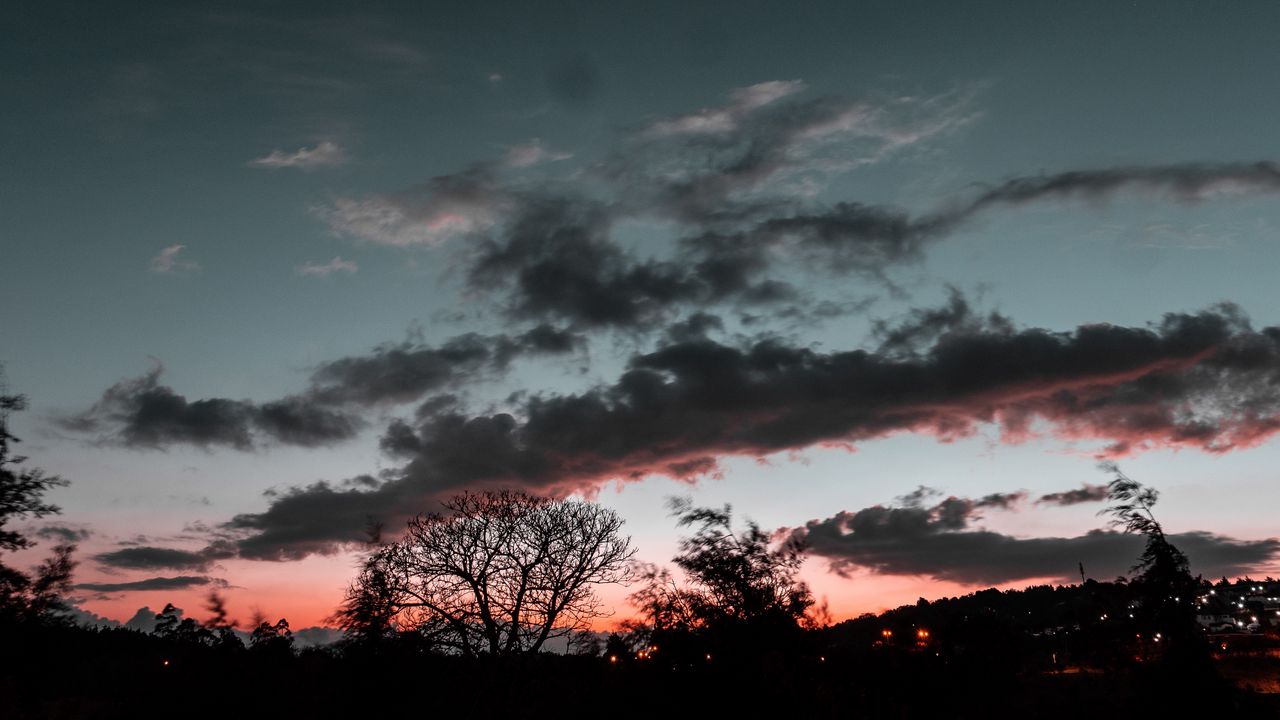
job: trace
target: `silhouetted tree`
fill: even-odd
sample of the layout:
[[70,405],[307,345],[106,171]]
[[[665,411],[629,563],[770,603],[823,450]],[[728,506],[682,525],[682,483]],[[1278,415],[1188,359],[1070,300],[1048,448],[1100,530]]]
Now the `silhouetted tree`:
[[183,618],[183,611],[171,603],[167,603],[160,613],[156,617],[156,622],[153,634],[166,639],[181,643],[206,644],[211,644],[214,638],[214,634],[192,618]]
[[632,597],[651,632],[651,644],[667,648],[665,653],[692,657],[713,652],[729,652],[740,656],[757,655],[759,649],[784,650],[799,638],[801,629],[813,623],[807,614],[815,603],[807,584],[797,578],[804,556],[804,546],[792,537],[775,544],[757,524],[749,521],[744,531],[733,530],[731,508],[694,507],[688,499],[673,499],[670,506],[679,526],[694,526],[694,533],[681,539],[679,552],[672,560],[686,575],[689,587],[681,587],[666,570],[650,566],[641,569],[644,584]]
[[[4,527],[10,520],[25,518],[38,518],[61,512],[57,506],[44,501],[43,496],[50,489],[66,485],[66,481],[56,476],[47,475],[39,468],[18,468],[27,458],[12,454],[12,446],[20,440],[9,432],[8,423],[9,414],[26,408],[25,396],[5,394],[0,376],[0,551],[16,551],[31,547],[34,543],[19,532]],[[46,619],[51,617],[51,612],[63,608],[62,598],[70,589],[70,578],[75,566],[71,558],[75,545],[65,544],[54,547],[54,554],[37,568],[33,574],[25,573],[0,563],[0,619]]]
[[207,597],[206,610],[210,613],[210,617],[204,621],[204,628],[212,635],[215,645],[230,650],[243,649],[244,645],[235,632],[236,621],[228,619],[225,599],[216,590],[212,590]]
[[628,661],[631,657],[633,650],[631,645],[623,635],[616,632],[609,634],[606,640],[603,652],[606,659],[613,663],[624,662]]
[[343,631],[348,641],[358,644],[376,644],[397,635],[396,617],[400,609],[398,600],[401,592],[391,583],[390,565],[383,556],[381,525],[375,523],[369,527],[368,551],[360,565],[359,574],[349,585],[343,601],[330,620]]
[[593,586],[626,581],[633,552],[629,538],[619,535],[623,520],[613,511],[581,500],[550,500],[515,491],[463,493],[445,503],[446,514],[423,514],[409,522],[405,538],[372,552],[339,611],[351,628],[376,634],[392,623],[402,631],[417,632],[439,647],[466,655],[517,655],[538,653],[548,640],[586,628],[592,619],[605,615]]
[[250,642],[250,651],[261,654],[291,654],[293,645],[292,633],[286,619],[281,618],[274,624],[264,621],[257,624],[251,635]]
[[1099,513],[1112,516],[1111,524],[1129,533],[1141,534],[1147,539],[1144,549],[1133,569],[1137,574],[1128,587],[1137,593],[1138,605],[1134,617],[1148,633],[1160,633],[1162,641],[1176,654],[1203,655],[1204,645],[1195,616],[1194,604],[1199,585],[1199,581],[1190,574],[1188,558],[1170,542],[1151,510],[1160,496],[1154,488],[1146,487],[1126,476],[1114,463],[1104,462],[1100,467],[1114,476],[1109,485],[1109,505]]

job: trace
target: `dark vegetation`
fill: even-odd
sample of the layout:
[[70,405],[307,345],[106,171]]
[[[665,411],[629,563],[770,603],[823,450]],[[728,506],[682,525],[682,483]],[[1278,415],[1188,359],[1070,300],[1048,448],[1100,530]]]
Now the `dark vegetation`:
[[[334,647],[296,648],[287,621],[256,618],[241,632],[216,591],[210,594],[203,623],[184,616],[170,604],[157,616],[155,632],[77,627],[65,613],[74,548],[63,545],[31,573],[0,565],[0,710],[2,718],[325,717],[456,714],[460,716],[760,716],[773,709],[822,717],[1187,717],[1190,713],[1268,717],[1280,710],[1275,701],[1223,679],[1220,667],[1273,662],[1277,638],[1255,634],[1250,655],[1230,654],[1198,627],[1195,604],[1212,586],[1189,574],[1186,558],[1168,540],[1152,512],[1157,494],[1112,468],[1108,513],[1116,525],[1147,538],[1131,579],[1003,592],[992,589],[832,624],[798,575],[805,549],[794,542],[778,543],[753,523],[737,529],[730,510],[673,502],[673,517],[686,531],[673,562],[682,575],[631,562],[633,551],[614,512],[586,502],[546,500],[508,491],[462,494],[446,505],[446,513],[419,516],[395,543],[374,529],[364,561],[334,617],[346,638]],[[0,428],[0,549],[11,551],[30,545],[8,522],[58,511],[41,497],[61,480],[27,468],[11,452],[13,437]],[[606,638],[587,630],[601,612],[593,587],[631,580],[637,617]],[[3,411],[22,409],[21,397],[3,396]],[[546,652],[557,639],[568,654]]]

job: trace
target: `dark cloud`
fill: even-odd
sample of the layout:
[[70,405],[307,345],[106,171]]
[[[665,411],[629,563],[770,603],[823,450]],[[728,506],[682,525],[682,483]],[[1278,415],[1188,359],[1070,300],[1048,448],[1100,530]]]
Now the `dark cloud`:
[[235,548],[224,541],[216,541],[198,551],[191,551],[151,546],[131,547],[103,553],[93,556],[95,561],[107,567],[123,569],[140,569],[153,570],[157,569],[206,570],[218,561],[234,557],[236,553]]
[[308,401],[330,404],[374,405],[381,403],[400,403],[413,401],[427,393],[460,381],[488,368],[504,369],[506,363],[521,347],[518,341],[472,334],[467,334],[452,339],[437,347],[408,343],[383,345],[366,355],[343,358],[323,363],[312,374],[311,387],[306,396]]
[[328,446],[353,438],[365,425],[357,410],[381,404],[412,402],[432,391],[478,379],[488,372],[504,372],[515,357],[567,353],[582,345],[580,336],[544,323],[516,336],[466,334],[435,347],[411,343],[382,345],[366,355],[343,358],[325,363],[314,369],[306,392],[259,404],[251,401],[217,398],[191,401],[160,382],[162,365],[138,378],[125,380],[108,389],[90,410],[60,422],[63,427],[77,432],[99,434],[104,440],[138,448],[163,448],[171,445],[226,446],[246,451],[254,447],[256,439],[305,447]]
[[543,323],[523,333],[516,338],[516,346],[523,352],[554,354],[566,354],[581,349],[585,344],[585,337],[575,333]]
[[1036,504],[1045,504],[1063,506],[1097,502],[1101,502],[1107,499],[1109,494],[1109,487],[1104,484],[1094,484],[1084,483],[1080,488],[1064,491],[1045,494],[1036,499]]
[[279,443],[307,447],[329,446],[354,437],[363,425],[363,421],[350,413],[325,407],[314,398],[305,396],[293,396],[262,404],[257,407],[254,414],[254,423],[257,430]]
[[949,290],[949,299],[943,306],[911,309],[904,318],[892,323],[885,320],[874,320],[872,334],[880,343],[878,352],[885,355],[909,354],[928,347],[945,335],[960,333],[977,333],[994,330],[1013,332],[1013,325],[1006,317],[994,312],[984,315],[977,314],[960,291],[952,286]]
[[[276,499],[265,513],[238,516],[232,527],[250,531],[254,552],[266,556],[313,551],[328,541],[354,539],[369,517],[395,519],[459,488],[515,484],[545,494],[590,490],[610,480],[635,480],[654,474],[689,479],[716,471],[719,457],[756,456],[819,445],[841,446],[904,432],[931,434],[943,441],[970,435],[987,425],[999,428],[1006,442],[1029,438],[1033,424],[1060,438],[1109,442],[1103,453],[1115,455],[1151,447],[1192,447],[1215,453],[1253,445],[1280,429],[1280,328],[1253,330],[1238,308],[1223,306],[1193,314],[1170,314],[1149,327],[1085,325],[1068,332],[1012,328],[1011,324],[954,311],[942,330],[895,342],[891,352],[858,350],[826,353],[769,339],[738,347],[690,335],[635,358],[616,383],[573,395],[530,395],[514,414],[466,415],[455,402],[433,403],[412,421],[396,420],[383,438],[383,448],[408,461],[371,492],[315,485]],[[979,501],[993,508],[1016,499],[1002,496]]]
[[385,483],[372,490],[364,490],[353,487],[337,487],[321,482],[302,488],[295,488],[274,498],[267,510],[261,513],[237,515],[226,524],[225,529],[245,535],[237,544],[239,554],[244,558],[262,560],[297,560],[312,554],[331,554],[345,545],[354,545],[367,541],[367,529],[371,522],[385,522],[388,528],[397,527],[392,521],[405,519],[412,514],[429,509],[421,496],[415,496],[415,488],[403,483]]
[[174,577],[155,577],[137,581],[116,583],[83,583],[75,585],[75,588],[97,592],[110,593],[139,591],[178,590],[211,585],[225,587],[226,583],[222,580],[205,576],[178,576]]
[[1242,163],[1190,163],[1155,166],[1132,166],[1081,170],[1014,178],[986,190],[954,213],[958,216],[966,216],[993,205],[1004,204],[1018,205],[1049,199],[1076,197],[1101,199],[1131,187],[1169,193],[1184,201],[1198,200],[1210,195],[1229,193],[1271,193],[1280,190],[1280,166],[1268,161]]
[[33,531],[34,536],[47,540],[65,543],[76,543],[87,539],[93,534],[90,530],[62,525],[45,525]]
[[723,331],[724,327],[723,322],[720,317],[704,312],[696,312],[678,322],[671,324],[667,329],[667,337],[673,342],[686,342],[704,339],[713,331]]
[[[827,559],[833,571],[843,574],[862,568],[881,574],[925,576],[967,584],[995,584],[1034,578],[1068,579],[1074,577],[1081,563],[1089,575],[1106,579],[1128,573],[1143,550],[1143,537],[1097,529],[1076,537],[1020,538],[973,526],[981,500],[950,498],[931,507],[909,496],[898,506],[875,506],[852,512],[845,511],[785,532],[804,541],[812,554]],[[1272,562],[1280,551],[1280,539],[1242,540],[1201,532],[1172,533],[1167,538],[1189,556],[1193,571],[1211,576],[1244,574]]]
[[87,432],[108,432],[122,444],[135,447],[157,448],[173,444],[191,444],[201,446],[224,445],[242,449],[250,449],[254,410],[253,403],[219,398],[191,401],[158,382],[163,369],[158,363],[153,370],[140,377],[121,381],[104,392],[102,398],[88,411],[63,423],[69,429]]
[[677,263],[637,261],[608,239],[608,229],[613,219],[605,207],[576,198],[531,199],[502,235],[479,242],[468,274],[471,287],[489,292],[504,291],[510,296],[505,311],[514,318],[558,318],[583,327],[616,326],[630,327],[650,325],[661,319],[668,307],[704,299],[709,290]]

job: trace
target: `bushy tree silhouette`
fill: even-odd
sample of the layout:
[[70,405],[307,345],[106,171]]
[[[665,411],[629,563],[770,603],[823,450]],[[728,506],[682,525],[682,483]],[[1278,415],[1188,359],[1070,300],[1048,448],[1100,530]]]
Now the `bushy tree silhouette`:
[[[42,517],[60,512],[59,507],[43,500],[47,490],[68,484],[61,477],[47,475],[38,468],[19,468],[27,458],[12,454],[12,446],[20,440],[9,431],[8,420],[10,413],[26,409],[26,398],[21,395],[6,394],[0,373],[0,551],[16,551],[31,547],[34,543],[22,534],[5,526],[13,519]],[[55,547],[52,555],[30,574],[23,572],[0,563],[0,621],[31,620],[51,620],[55,611],[65,607],[62,598],[70,591],[70,579],[76,564],[71,558],[75,545],[63,544]]]
[[252,632],[249,647],[252,652],[265,655],[292,655],[293,639],[291,629],[286,619],[282,618],[273,624],[264,620],[259,623]]
[[399,611],[399,601],[400,593],[393,584],[389,565],[384,558],[381,525],[375,523],[369,527],[368,549],[360,565],[358,575],[349,585],[341,605],[329,619],[343,631],[348,642],[352,644],[375,646],[397,635],[396,616]]
[[680,662],[703,660],[756,657],[765,652],[794,653],[806,627],[813,624],[808,612],[816,605],[810,589],[797,576],[804,557],[804,546],[792,537],[775,544],[757,524],[749,521],[744,531],[733,530],[731,508],[694,507],[689,499],[673,499],[669,504],[679,526],[695,528],[693,534],[682,538],[674,562],[683,572],[689,584],[683,587],[664,569],[649,565],[640,570],[645,584],[632,596],[632,602],[639,608],[650,635],[650,652],[663,652]]
[[153,633],[159,637],[179,643],[194,644],[212,644],[214,636],[212,632],[193,619],[183,617],[183,611],[171,603],[167,603],[160,613],[156,614],[156,622]]

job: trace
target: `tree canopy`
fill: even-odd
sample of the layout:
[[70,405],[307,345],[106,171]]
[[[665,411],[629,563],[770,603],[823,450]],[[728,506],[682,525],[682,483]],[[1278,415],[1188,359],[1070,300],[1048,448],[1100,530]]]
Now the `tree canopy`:
[[442,649],[466,655],[515,655],[538,653],[551,638],[564,637],[589,626],[590,621],[606,614],[594,592],[595,585],[626,582],[633,550],[629,538],[620,534],[623,521],[614,511],[580,500],[551,500],[512,490],[461,493],[444,504],[446,512],[420,515],[409,522],[403,539],[372,549],[336,617],[350,636],[376,638],[395,633],[413,633]]
[[670,506],[679,526],[694,527],[694,533],[681,539],[674,563],[685,575],[686,583],[682,586],[666,570],[650,565],[643,570],[644,584],[631,598],[645,620],[639,628],[647,633],[651,646],[666,646],[668,655],[681,654],[696,658],[726,651],[740,658],[755,654],[750,648],[765,645],[784,647],[797,639],[799,630],[813,623],[808,615],[815,604],[811,591],[797,576],[805,556],[802,542],[790,537],[776,544],[756,523],[748,521],[746,529],[734,531],[730,506],[719,508],[696,507],[687,499],[673,499]]
[[[8,424],[9,414],[26,409],[26,397],[6,393],[0,384],[0,551],[16,551],[31,547],[34,543],[18,531],[6,528],[10,520],[42,517],[60,512],[57,506],[45,501],[44,495],[48,490],[68,484],[62,478],[45,474],[41,469],[19,467],[26,461],[25,457],[12,454],[12,447],[21,441],[10,432]],[[70,578],[75,565],[71,558],[75,545],[63,544],[55,547],[52,555],[31,573],[26,573],[0,563],[0,619],[16,617],[47,617],[51,611],[61,607],[61,599],[70,589]]]

